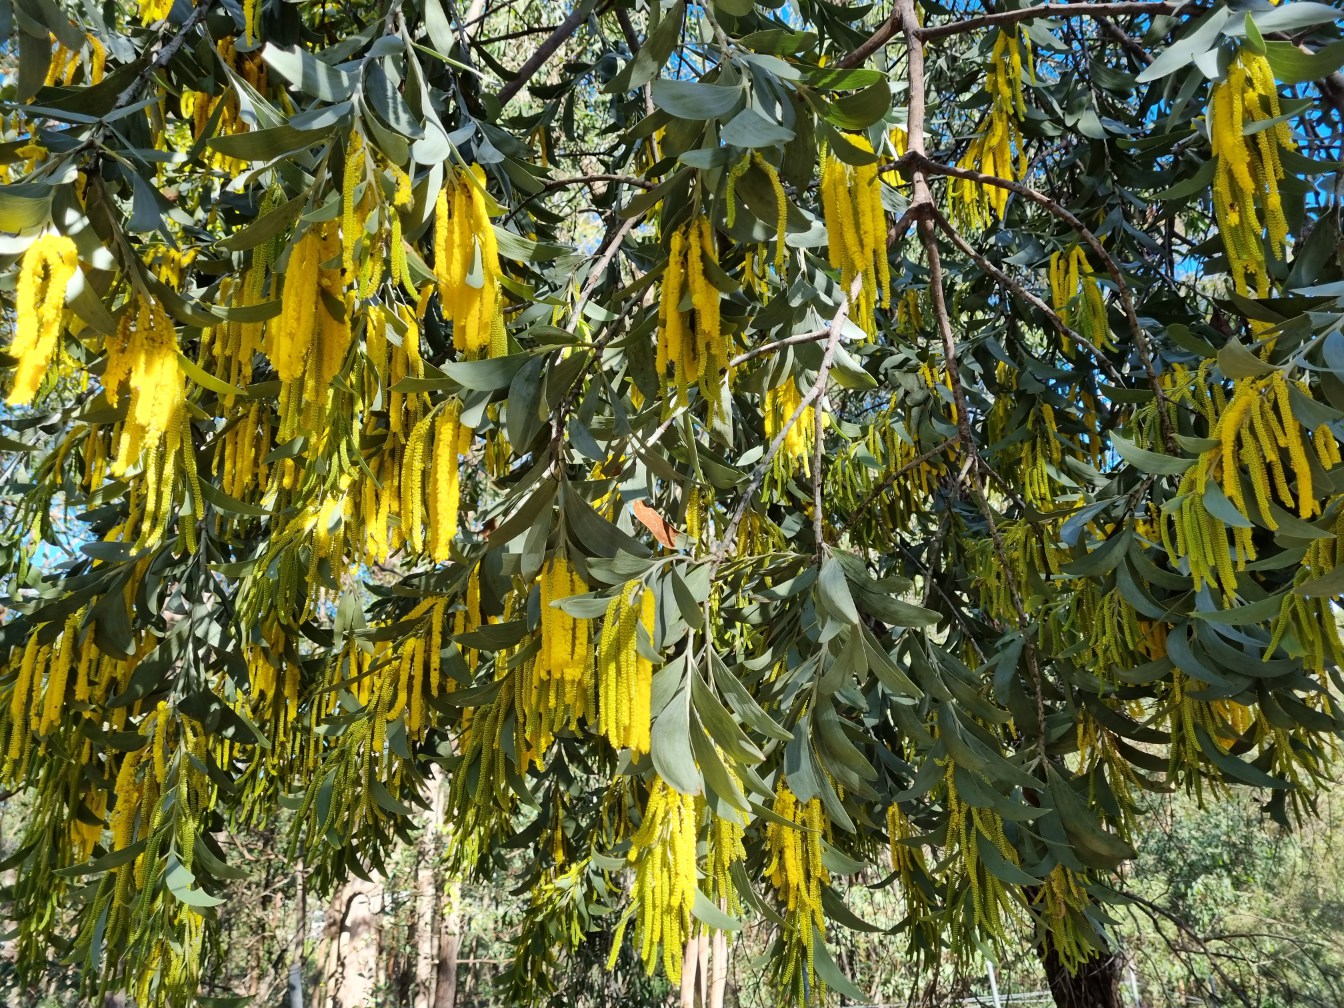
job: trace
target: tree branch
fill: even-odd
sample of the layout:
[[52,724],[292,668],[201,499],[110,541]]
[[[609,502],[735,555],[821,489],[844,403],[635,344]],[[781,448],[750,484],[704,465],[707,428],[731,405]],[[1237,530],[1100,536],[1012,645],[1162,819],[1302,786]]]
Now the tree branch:
[[540,45],[499,92],[498,99],[501,110],[506,106],[554,54],[564,42],[568,40],[587,19],[590,12],[590,4],[581,3],[576,5],[569,15]]
[[1035,18],[1055,16],[1072,17],[1082,16],[1098,18],[1119,15],[1147,13],[1175,13],[1183,4],[1153,0],[1153,2],[1079,3],[1050,3],[1009,11],[998,12],[931,27],[915,26],[912,32],[905,32],[902,26],[901,8],[899,4],[890,16],[859,46],[836,62],[837,66],[848,68],[859,65],[896,35],[903,32],[923,40],[933,40],[997,25],[1016,23]]
[[1159,407],[1159,415],[1168,449],[1175,452],[1176,448],[1165,408],[1167,397],[1158,379],[1152,346],[1138,319],[1134,304],[1133,293],[1116,262],[1097,237],[1077,216],[1055,201],[1025,184],[974,170],[933,161],[922,149],[916,150],[912,142],[908,152],[900,161],[915,168],[916,177],[927,173],[967,179],[1009,190],[1035,203],[1063,222],[1078,235],[1102,264],[1115,283],[1129,332],[1140,358]]
[[977,251],[963,239],[941,211],[935,211],[934,216],[935,221],[957,248],[974,261],[982,269],[1045,315],[1050,324],[1061,334],[1073,340],[1086,349],[1095,359],[1097,364],[1118,387],[1124,387],[1124,379],[1105,356],[1100,349],[1084,336],[1068,326],[1056,311]]

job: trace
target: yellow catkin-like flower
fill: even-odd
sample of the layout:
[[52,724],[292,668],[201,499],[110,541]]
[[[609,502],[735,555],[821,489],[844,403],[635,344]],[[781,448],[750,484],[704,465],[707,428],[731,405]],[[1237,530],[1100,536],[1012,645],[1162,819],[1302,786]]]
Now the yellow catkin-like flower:
[[640,827],[632,839],[629,860],[636,867],[631,907],[618,926],[608,967],[612,966],[619,951],[625,928],[631,916],[636,915],[636,931],[647,972],[651,975],[658,960],[659,945],[665,974],[673,984],[680,982],[683,950],[692,928],[691,911],[695,901],[697,882],[696,852],[698,825],[697,803],[695,797],[677,792],[659,777],[655,777]]
[[781,432],[785,432],[780,452],[776,455],[771,476],[774,484],[782,488],[798,471],[807,476],[810,472],[816,420],[815,408],[810,405],[803,409],[794,423],[786,428],[803,401],[796,382],[791,375],[781,383],[765,392],[763,418],[767,443],[772,444]]
[[244,38],[247,45],[254,45],[260,38],[258,33],[260,0],[243,0],[244,28]]
[[777,169],[757,151],[753,150],[751,160],[766,176],[770,184],[775,201],[776,211],[775,231],[776,237],[776,248],[773,264],[777,274],[782,280],[787,257],[786,235],[787,231],[788,201]]
[[459,458],[469,451],[473,431],[461,422],[461,401],[454,399],[446,403],[435,421],[428,491],[428,546],[431,559],[438,564],[450,559],[450,547],[457,530],[460,495],[460,475]]
[[174,0],[139,0],[139,15],[142,22],[147,25],[162,21],[167,18],[172,8]]
[[165,456],[178,447],[183,426],[186,397],[185,380],[180,365],[175,327],[161,304],[155,298],[134,301],[122,316],[116,336],[109,341],[107,365],[104,374],[104,390],[109,403],[115,406],[119,402],[123,383],[129,384],[129,403],[111,475],[121,477],[144,455],[151,456],[162,448]]
[[35,240],[24,253],[16,285],[14,337],[8,351],[18,362],[7,402],[11,405],[24,405],[32,401],[43,381],[60,337],[65,309],[66,287],[78,268],[77,249],[73,242],[64,236],[44,235]]
[[302,376],[306,360],[313,342],[319,295],[319,269],[322,240],[318,228],[309,228],[290,251],[282,291],[280,325],[267,328],[270,341],[268,353],[277,375],[282,382],[291,382]]
[[819,1001],[824,1000],[824,984],[814,972],[815,936],[825,937],[825,920],[822,902],[822,889],[830,883],[830,875],[822,861],[823,843],[828,834],[829,826],[817,797],[800,803],[781,774],[776,786],[772,812],[794,825],[790,826],[771,820],[766,823],[766,848],[768,860],[764,875],[774,888],[784,911],[786,952],[779,980],[781,988],[816,992]]
[[[656,365],[670,399],[674,390],[676,403],[685,405],[690,388],[697,386],[716,412],[722,408],[720,392],[732,378],[727,369],[730,345],[722,331],[720,319],[720,292],[706,276],[706,263],[718,264],[718,257],[713,228],[707,218],[701,217],[674,230],[669,243],[669,255],[661,294]],[[686,312],[680,308],[689,293],[690,308]]]
[[[824,158],[821,179],[821,195],[831,265],[840,272],[842,288],[847,294],[856,277],[861,277],[861,289],[849,315],[870,337],[876,334],[875,308],[890,306],[890,280],[887,247],[887,224],[881,198],[881,182],[875,165],[849,166],[831,153]],[[847,135],[850,142],[861,150],[872,153],[871,144],[861,134]]]
[[502,355],[506,350],[498,248],[486,201],[484,172],[478,164],[467,169],[454,168],[448,183],[438,196],[435,204],[434,263],[443,317],[452,323],[454,344],[459,352],[470,358]]
[[650,746],[652,662],[638,650],[638,634],[641,625],[651,642],[655,609],[654,593],[641,585],[633,593],[623,590],[610,601],[604,620],[597,653],[599,720],[599,731],[617,748],[627,747],[638,754],[648,752]]
[[586,587],[563,553],[557,553],[540,574],[541,650],[537,660],[539,679],[550,683],[552,706],[566,705],[572,712],[582,712],[593,661],[590,621],[572,616],[553,603],[584,592]]
[[[1081,246],[1075,245],[1068,253],[1056,252],[1050,257],[1049,274],[1052,306],[1065,324],[1100,350],[1110,350],[1114,348],[1101,289]],[[1066,355],[1072,357],[1075,350],[1071,340],[1065,348]]]
[[[983,130],[973,138],[959,163],[960,167],[1015,181],[1023,179],[1026,172],[1026,158],[1019,122],[1026,115],[1022,84],[1024,55],[1030,61],[1030,47],[1018,26],[1000,29],[991,54],[990,70],[985,86],[991,100],[990,110]],[[951,179],[949,194],[953,216],[962,227],[978,231],[988,226],[996,216],[1001,220],[1006,209],[1008,190],[998,186],[984,185],[973,179]]]
[[1250,127],[1276,119],[1282,114],[1276,83],[1266,57],[1243,46],[1229,68],[1226,78],[1211,87],[1208,120],[1212,150],[1217,162],[1212,188],[1215,213],[1228,257],[1230,274],[1235,288],[1242,295],[1269,296],[1271,289],[1265,254],[1266,239],[1271,255],[1283,258],[1288,230],[1278,183],[1285,176],[1279,151],[1296,149],[1288,123],[1282,121],[1248,132]]

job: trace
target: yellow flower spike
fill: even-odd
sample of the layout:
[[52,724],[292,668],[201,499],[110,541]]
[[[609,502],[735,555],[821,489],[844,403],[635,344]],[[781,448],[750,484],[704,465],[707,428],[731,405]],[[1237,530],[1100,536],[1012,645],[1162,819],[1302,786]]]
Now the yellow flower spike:
[[696,852],[700,801],[672,789],[661,777],[654,778],[640,827],[632,838],[628,858],[635,868],[630,907],[618,925],[607,967],[611,969],[618,955],[627,924],[634,916],[641,957],[650,976],[654,972],[661,945],[661,959],[667,979],[675,985],[681,978],[683,950],[692,928],[692,913],[697,887]]
[[446,403],[435,421],[429,484],[429,551],[431,559],[438,564],[450,559],[450,547],[457,530],[460,495],[460,467],[459,458],[469,451],[473,431],[461,423],[461,400],[453,399]]
[[[890,307],[890,288],[886,218],[881,199],[881,183],[875,165],[848,166],[832,154],[826,154],[822,168],[821,187],[823,214],[827,230],[830,263],[840,274],[842,288],[847,292],[856,278],[861,278],[861,289],[850,315],[871,338],[876,334],[876,307]],[[872,147],[865,137],[856,134],[845,137],[859,149],[871,153]]]
[[[565,722],[576,728],[580,719],[588,714],[594,683],[591,620],[575,618],[553,603],[587,590],[563,552],[559,550],[543,569],[539,577],[541,650],[533,664],[539,706],[549,715],[546,739]],[[538,751],[545,747],[538,743]],[[544,703],[539,699],[544,692]]]
[[11,405],[25,405],[33,400],[46,374],[60,336],[64,316],[66,288],[78,268],[78,256],[75,244],[65,236],[45,235],[35,240],[24,253],[17,282],[15,298],[15,334],[8,352],[19,360],[7,401]]
[[633,593],[623,590],[609,602],[599,640],[597,658],[598,729],[615,748],[629,748],[636,754],[648,753],[650,744],[652,663],[638,651],[638,627],[642,625],[646,634],[652,635],[654,611],[654,593],[640,585]]
[[1240,49],[1225,78],[1211,87],[1208,115],[1209,131],[1216,164],[1213,186],[1214,211],[1225,244],[1233,286],[1242,295],[1269,296],[1270,283],[1265,254],[1266,238],[1271,255],[1283,258],[1288,233],[1278,184],[1283,174],[1279,151],[1297,149],[1286,122],[1247,133],[1247,127],[1277,118],[1281,113],[1276,81],[1265,57],[1244,46]]
[[[971,141],[958,166],[1016,181],[1025,176],[1026,162],[1023,140],[1018,121],[1025,116],[1025,102],[1022,87],[1024,47],[1030,61],[1030,47],[1017,26],[999,31],[991,54],[990,69],[985,86],[992,102],[984,129]],[[960,226],[977,231],[988,226],[996,215],[1000,220],[1005,214],[1008,191],[1000,186],[983,185],[971,179],[953,179],[948,187],[952,213]]]
[[454,346],[468,358],[479,358],[503,351],[503,303],[500,284],[501,272],[497,244],[484,193],[485,175],[478,164],[467,169],[454,168],[447,184],[436,200],[434,245],[437,283],[444,319],[453,323]]

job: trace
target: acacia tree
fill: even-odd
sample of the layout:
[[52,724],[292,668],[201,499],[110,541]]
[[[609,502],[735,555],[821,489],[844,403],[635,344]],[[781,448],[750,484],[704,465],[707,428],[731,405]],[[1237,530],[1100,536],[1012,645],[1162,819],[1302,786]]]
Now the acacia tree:
[[[1331,187],[1344,99],[1336,9],[1319,3],[886,4],[478,0],[75,2],[13,0],[0,214],[12,282],[4,570],[12,587],[0,705],[3,786],[35,792],[35,813],[7,895],[21,964],[67,961],[91,991],[129,990],[139,1005],[191,1003],[208,968],[230,829],[296,810],[290,849],[321,889],[376,870],[411,827],[433,767],[446,774],[454,863],[488,873],[507,847],[536,851],[514,985],[544,997],[547,973],[617,913],[616,936],[674,981],[705,984],[707,938],[762,918],[774,929],[770,976],[787,1001],[859,995],[826,951],[834,927],[892,927],[915,956],[992,954],[1010,923],[1030,928],[1060,1004],[1118,1004],[1106,909],[1147,791],[1267,788],[1275,817],[1308,812],[1338,732],[1344,342],[1338,218]],[[845,908],[842,880],[868,868],[901,890],[905,917],[869,924]]]

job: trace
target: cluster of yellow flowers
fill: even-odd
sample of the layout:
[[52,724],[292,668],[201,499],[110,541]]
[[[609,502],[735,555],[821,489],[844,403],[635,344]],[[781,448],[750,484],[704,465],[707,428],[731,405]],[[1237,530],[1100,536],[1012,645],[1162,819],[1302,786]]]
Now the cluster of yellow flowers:
[[85,939],[96,926],[112,941],[144,941],[149,948],[131,985],[139,1004],[159,1004],[193,995],[198,988],[204,921],[199,908],[182,902],[154,882],[163,857],[172,851],[190,875],[202,822],[216,800],[215,788],[205,770],[206,736],[200,725],[162,702],[140,722],[139,732],[147,741],[122,757],[113,788],[115,800],[110,823],[112,852],[143,845],[134,857],[105,873],[100,889],[112,897],[105,920],[84,922]]
[[[1267,657],[1272,654],[1286,635],[1291,634],[1302,652],[1303,660],[1307,667],[1321,674],[1344,663],[1344,648],[1336,615],[1337,607],[1330,597],[1314,594],[1308,597],[1296,589],[1285,594],[1282,607],[1265,653]],[[1344,567],[1344,509],[1334,519],[1331,536],[1314,539],[1308,546],[1294,579],[1294,589]]]
[[[1085,338],[1098,349],[1109,350],[1114,348],[1114,342],[1110,329],[1100,286],[1081,246],[1075,244],[1068,253],[1056,252],[1050,256],[1049,275],[1052,306],[1066,326]],[[1074,349],[1070,342],[1064,349],[1071,356]]]
[[[248,162],[238,160],[199,142],[213,136],[230,136],[248,132],[251,127],[240,117],[237,93],[231,86],[215,97],[205,92],[187,90],[181,95],[182,114],[191,121],[195,155],[220,171],[232,174],[243,173],[249,166]],[[238,55],[233,39],[227,38],[219,40],[216,47],[222,61],[238,72],[239,76],[259,94],[265,95],[269,89],[268,70],[258,51]]]
[[1281,110],[1274,74],[1264,56],[1243,45],[1222,81],[1213,85],[1210,92],[1209,129],[1216,166],[1213,184],[1214,209],[1227,253],[1232,282],[1239,293],[1265,297],[1270,294],[1270,280],[1266,265],[1264,236],[1274,257],[1283,257],[1288,229],[1278,186],[1284,174],[1279,151],[1296,149],[1289,124],[1278,120]]
[[19,361],[7,400],[10,405],[24,405],[32,402],[47,375],[52,358],[57,351],[64,324],[66,291],[78,268],[78,254],[75,244],[66,236],[44,235],[35,239],[24,253],[17,281],[15,297],[15,330],[9,353]]
[[[71,50],[58,43],[54,35],[50,36],[55,47],[44,83],[45,86],[60,85],[69,86],[73,84],[81,67],[85,65],[84,47]],[[88,51],[85,78],[88,85],[95,85],[101,82],[104,75],[106,59],[106,50],[100,40],[93,34],[86,34],[85,38]]]
[[[1026,158],[1019,122],[1026,114],[1022,84],[1024,51],[1030,71],[1031,50],[1019,27],[1000,28],[992,51],[990,73],[985,85],[991,104],[985,128],[973,138],[959,163],[961,167],[1016,181],[1026,175]],[[1002,219],[1006,206],[1008,191],[1000,186],[983,185],[976,180],[955,178],[950,181],[949,192],[953,216],[963,228],[978,230],[987,227],[995,216]]]
[[825,984],[817,976],[814,965],[815,939],[825,935],[825,918],[822,903],[822,888],[830,883],[830,875],[822,860],[823,841],[829,836],[829,823],[822,810],[820,799],[815,796],[806,802],[799,802],[782,775],[776,784],[772,811],[789,826],[772,819],[766,823],[765,842],[768,859],[764,875],[774,888],[787,914],[783,936],[786,953],[780,968],[779,985],[781,989],[794,988],[797,1003],[807,1003],[814,996],[819,1002],[825,998]]
[[141,21],[147,25],[160,22],[167,18],[173,6],[174,0],[138,0],[139,16]]
[[[110,406],[118,406],[125,387],[129,387],[129,399],[110,473],[113,477],[131,476],[137,466],[142,470],[133,476],[130,513],[119,533],[133,538],[141,547],[159,543],[174,513],[178,474],[185,476],[192,509],[181,513],[180,529],[188,549],[195,551],[196,529],[190,518],[202,500],[187,402],[186,382],[180,363],[175,325],[157,297],[142,295],[132,299],[123,312],[115,336],[107,341],[107,363],[102,377],[104,394]],[[177,288],[190,258],[172,250],[160,251],[155,268],[164,284]]]
[[951,947],[955,949],[972,949],[976,943],[968,940],[976,929],[995,940],[1004,942],[1009,921],[1014,917],[1015,906],[1010,888],[987,867],[980,853],[981,845],[989,844],[1011,865],[1020,865],[1020,857],[1005,837],[1003,821],[990,810],[969,805],[958,793],[955,780],[956,770],[951,760],[947,760],[944,779],[947,822],[944,871],[963,884],[960,896],[961,912],[953,918],[951,926]]
[[[788,202],[778,171],[758,150],[752,150],[749,155],[744,155],[729,171],[724,197],[727,227],[731,230],[735,225],[737,210],[735,195],[737,180],[752,166],[756,166],[765,176],[774,194],[776,212],[775,229],[776,243],[773,265],[777,274],[782,276],[787,255],[786,239]],[[750,284],[755,285],[755,281],[762,278],[764,263],[754,263],[755,249],[747,249],[746,275]],[[762,268],[759,274],[756,269],[758,265]]]
[[[1265,377],[1236,379],[1231,400],[1227,402],[1220,385],[1196,397],[1195,404],[1204,414],[1219,445],[1202,453],[1180,484],[1181,505],[1162,526],[1163,543],[1172,556],[1187,558],[1196,586],[1219,587],[1226,599],[1236,598],[1237,573],[1255,558],[1252,521],[1274,532],[1279,528],[1271,495],[1306,519],[1320,512],[1321,503],[1313,481],[1312,460],[1307,457],[1309,444],[1318,464],[1327,470],[1340,461],[1339,446],[1327,426],[1316,429],[1309,442],[1292,407],[1292,392],[1283,371],[1275,370]],[[1246,520],[1229,522],[1207,511],[1204,498],[1214,485]],[[1243,466],[1250,483],[1249,495],[1241,483]]]
[[632,592],[623,588],[609,603],[599,640],[597,663],[599,714],[598,729],[614,747],[631,749],[636,754],[647,753],[650,747],[652,663],[639,649],[639,628],[643,628],[651,647],[655,609],[654,593],[641,585]]
[[659,945],[665,974],[674,985],[681,979],[683,949],[690,934],[697,884],[697,847],[698,814],[696,798],[673,790],[660,776],[654,778],[640,827],[632,839],[628,858],[635,868],[631,907],[617,929],[608,966],[613,966],[630,916],[637,913],[636,928],[641,954],[649,974],[654,972]]
[[460,353],[472,358],[501,355],[507,352],[500,283],[502,275],[484,182],[484,173],[478,164],[469,169],[455,168],[449,183],[438,195],[435,208],[434,263],[444,319],[452,322],[454,344]]
[[[700,217],[681,226],[671,236],[666,270],[663,280],[659,310],[656,367],[670,398],[674,389],[676,402],[686,406],[689,389],[697,385],[715,410],[720,408],[719,382],[728,382],[729,341],[722,332],[720,318],[720,292],[707,276],[707,262],[717,271],[718,258],[713,229],[707,217]],[[682,305],[689,295],[689,310],[683,310]]]
[[586,587],[563,552],[557,552],[543,570],[539,578],[541,621],[541,651],[539,658],[542,678],[560,684],[565,702],[576,707],[577,692],[582,690],[592,664],[592,635],[590,621],[572,616],[554,603],[584,592]]
[[795,422],[785,428],[801,405],[801,396],[795,379],[791,374],[777,385],[767,390],[763,402],[763,418],[766,441],[770,445],[784,431],[784,439],[767,478],[767,485],[782,489],[798,471],[805,476],[810,474],[815,422],[815,406],[809,405],[803,409]]
[[[875,165],[848,166],[833,154],[824,155],[821,173],[821,198],[828,243],[829,261],[839,272],[843,291],[847,294],[856,278],[861,278],[860,292],[851,308],[850,317],[871,337],[876,335],[876,309],[890,307],[890,281],[887,245],[887,224],[882,202],[881,182]],[[855,134],[846,138],[862,151],[872,153],[872,146],[864,136]]]

